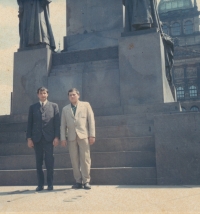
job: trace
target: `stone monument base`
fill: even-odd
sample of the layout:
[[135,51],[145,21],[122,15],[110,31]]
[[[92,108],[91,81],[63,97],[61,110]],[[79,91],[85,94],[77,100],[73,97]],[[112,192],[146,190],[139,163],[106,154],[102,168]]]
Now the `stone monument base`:
[[155,133],[155,145],[156,157],[157,179],[157,185],[199,185],[200,183],[200,143],[200,112],[183,112],[185,113],[173,114],[162,114],[156,115],[154,119]]
[[48,47],[44,47],[46,48],[35,49],[24,51],[16,52],[14,55],[14,68],[13,87],[12,114],[22,114],[27,113],[30,105],[38,101],[37,95],[36,93],[38,88],[42,86],[48,86],[48,75],[51,68],[51,64],[52,52]]
[[84,50],[100,48],[105,48],[109,46],[117,46],[118,44],[118,40],[120,37],[120,33],[121,35],[122,28],[118,28],[120,29],[109,30],[101,32],[94,32],[79,34],[68,36],[64,37],[64,51],[71,51]]
[[165,59],[163,42],[159,32],[157,32],[157,29],[153,29],[149,30],[144,30],[132,33],[121,34],[124,36],[119,41],[119,58],[120,80],[120,92],[121,102],[124,104],[129,104],[136,105],[150,103],[160,103],[173,102],[174,98],[167,80],[165,70]]

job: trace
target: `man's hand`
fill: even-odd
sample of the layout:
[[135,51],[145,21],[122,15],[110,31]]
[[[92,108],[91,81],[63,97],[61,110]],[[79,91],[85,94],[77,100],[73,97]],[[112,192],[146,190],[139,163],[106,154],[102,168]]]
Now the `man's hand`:
[[95,137],[89,137],[89,144],[92,145],[93,145],[95,141]]
[[28,147],[30,148],[34,148],[34,145],[32,140],[30,139],[28,139]]
[[59,142],[59,139],[56,137],[53,142],[54,147],[58,146]]
[[68,141],[64,140],[62,141],[61,142],[61,147],[66,147],[67,143],[67,142]]

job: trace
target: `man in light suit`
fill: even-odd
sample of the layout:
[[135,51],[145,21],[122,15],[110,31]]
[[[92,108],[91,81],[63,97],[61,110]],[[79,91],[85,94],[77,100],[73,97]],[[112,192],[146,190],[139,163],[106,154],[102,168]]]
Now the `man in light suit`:
[[90,145],[94,144],[95,140],[95,124],[94,115],[91,107],[89,103],[80,101],[79,100],[80,95],[78,90],[75,88],[68,90],[68,96],[71,103],[63,108],[62,112],[61,121],[61,146],[67,146],[66,135],[67,134],[69,148],[69,152],[73,169],[74,177],[77,183],[71,187],[77,189],[81,189],[83,184],[84,189],[91,189],[90,182],[90,169],[91,165],[90,150]]
[[34,148],[35,152],[38,183],[38,188],[37,186],[36,191],[41,191],[44,187],[44,175],[42,167],[43,163],[43,159],[45,160],[45,164],[47,171],[47,183],[48,187],[47,190],[53,190],[53,172],[54,164],[53,147],[59,145],[60,129],[60,121],[58,105],[47,100],[48,95],[48,91],[45,87],[40,87],[37,91],[38,97],[40,101],[30,106],[29,111],[28,120],[27,133],[28,147]]

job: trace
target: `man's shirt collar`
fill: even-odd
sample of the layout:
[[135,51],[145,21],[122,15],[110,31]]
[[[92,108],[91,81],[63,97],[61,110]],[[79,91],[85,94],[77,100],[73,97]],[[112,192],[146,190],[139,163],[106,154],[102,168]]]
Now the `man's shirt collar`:
[[42,102],[44,107],[48,101],[49,100],[47,100],[43,102],[39,101],[42,107]]

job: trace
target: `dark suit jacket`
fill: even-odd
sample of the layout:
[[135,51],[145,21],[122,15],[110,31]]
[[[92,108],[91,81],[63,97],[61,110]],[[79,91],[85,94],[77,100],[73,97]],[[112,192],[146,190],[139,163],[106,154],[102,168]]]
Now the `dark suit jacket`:
[[41,107],[40,102],[34,104],[30,106],[29,111],[28,119],[27,134],[27,138],[31,138],[34,143],[36,143],[40,141],[42,137],[42,135],[44,136],[46,141],[51,142],[53,142],[54,138],[56,137],[60,138],[60,119],[58,105],[54,103],[47,101],[46,105],[44,107],[44,111],[42,111]]

